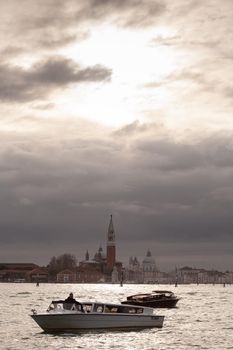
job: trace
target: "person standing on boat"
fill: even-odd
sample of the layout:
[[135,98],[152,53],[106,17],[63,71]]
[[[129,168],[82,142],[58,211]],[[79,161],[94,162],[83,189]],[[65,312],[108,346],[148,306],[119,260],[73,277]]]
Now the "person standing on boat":
[[75,303],[76,301],[73,296],[73,293],[68,294],[70,295],[65,299],[65,302],[71,303]]
[[65,300],[66,303],[78,305],[81,311],[84,312],[84,310],[82,304],[77,301],[73,296],[73,295],[72,291],[67,298]]

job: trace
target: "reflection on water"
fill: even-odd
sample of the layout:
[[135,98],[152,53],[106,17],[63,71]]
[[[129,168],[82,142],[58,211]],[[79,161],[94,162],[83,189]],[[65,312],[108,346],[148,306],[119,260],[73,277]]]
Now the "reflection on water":
[[35,285],[23,283],[7,284],[0,283],[0,297],[2,302],[0,310],[0,350],[47,349],[51,350],[60,349],[80,349],[91,350],[96,349],[154,350],[158,350],[216,349],[220,350],[233,349],[233,318],[232,314],[233,306],[233,286],[201,285],[170,286],[156,286],[156,289],[166,289],[174,291],[181,299],[175,309],[157,309],[158,314],[165,315],[164,327],[160,329],[145,329],[124,331],[112,330],[85,331],[74,333],[45,334],[30,317],[31,309],[34,308],[38,311],[45,311],[52,300],[65,298],[72,291],[75,297],[80,301],[90,300],[94,301],[119,302],[125,299],[127,295],[143,292],[150,292],[155,289],[153,285],[126,285],[122,287],[118,285],[58,284],[40,284],[39,288]]

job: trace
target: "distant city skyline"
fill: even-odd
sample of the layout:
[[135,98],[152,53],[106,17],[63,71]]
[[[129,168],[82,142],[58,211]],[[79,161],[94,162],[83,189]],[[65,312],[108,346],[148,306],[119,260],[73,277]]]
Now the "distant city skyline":
[[[186,244],[187,253],[190,252],[189,256],[179,255],[179,250],[173,251],[173,245],[168,243],[162,244],[159,242],[153,241],[145,243],[142,238],[140,247],[130,242],[125,245],[122,231],[116,231],[116,256],[117,260],[122,261],[124,266],[128,265],[131,256],[135,256],[141,263],[146,255],[149,248],[160,271],[171,271],[177,268],[188,266],[195,268],[201,268],[214,269],[222,271],[231,270],[232,268],[231,255],[229,261],[230,262],[221,261],[221,257],[215,256],[211,262],[208,256],[200,258],[199,256],[192,255],[193,251],[193,245]],[[108,230],[108,224],[106,221],[105,233],[101,235],[95,242],[89,240],[85,243],[85,237],[77,246],[69,242],[62,241],[66,244],[57,250],[55,241],[54,250],[52,247],[53,245],[51,241],[47,248],[40,249],[41,244],[37,244],[38,251],[35,253],[36,246],[33,245],[33,250],[28,250],[26,241],[25,247],[20,244],[20,249],[18,253],[14,253],[15,258],[11,259],[9,253],[1,253],[2,262],[28,262],[35,263],[42,266],[46,266],[49,262],[52,256],[58,256],[66,253],[70,253],[76,257],[78,262],[85,260],[86,251],[88,251],[91,260],[100,247],[104,248],[102,253],[107,254],[106,245]],[[116,222],[116,227],[121,230],[120,222]],[[76,242],[76,238],[74,236],[74,242]],[[111,213],[109,217],[113,217]],[[65,234],[63,238],[65,240]],[[218,247],[216,247],[217,252]]]
[[[52,256],[57,256],[61,255],[65,253],[69,253],[75,256],[78,263],[85,260],[87,251],[88,251],[89,258],[90,260],[94,259],[95,255],[101,246],[104,256],[107,256],[107,252],[109,236],[109,230],[113,232],[114,238],[114,244],[116,251],[116,260],[123,262],[123,267],[127,267],[129,265],[129,261],[131,257],[136,257],[141,265],[149,250],[154,259],[159,271],[167,271],[167,272],[175,270],[176,268],[180,268],[187,266],[194,268],[205,268],[211,270],[217,270],[224,271],[231,270],[231,264],[228,265],[222,264],[216,259],[215,264],[209,263],[208,258],[205,260],[198,260],[194,259],[192,262],[192,257],[188,256],[186,257],[182,256],[166,255],[161,255],[161,247],[155,247],[155,251],[159,251],[158,256],[154,253],[151,247],[153,244],[147,247],[143,253],[140,249],[141,248],[133,250],[133,244],[130,249],[128,248],[124,249],[123,251],[125,255],[122,254],[121,245],[118,248],[118,235],[113,227],[112,214],[110,214],[110,224],[106,225],[105,242],[104,239],[98,244],[95,247],[92,242],[88,242],[88,247],[87,244],[83,244],[85,250],[78,254],[75,250],[69,251],[59,251],[50,255],[46,262],[46,252],[42,252],[39,256],[33,256],[34,252],[32,250],[32,255],[29,251],[26,255],[26,260],[25,256],[20,253],[18,260],[14,261],[7,260],[4,262],[28,262],[35,263],[42,266],[46,266],[49,262]],[[80,246],[77,246],[78,251],[80,252]],[[134,253],[138,251],[138,254]],[[166,249],[167,244],[164,248]]]
[[113,214],[116,233],[117,257],[126,264],[131,253],[142,260],[149,247],[160,269],[187,265],[225,270],[233,268],[233,156],[233,84],[233,33],[232,28],[233,0],[218,1],[168,0],[97,0],[40,0],[10,0],[0,2],[1,19],[0,50],[0,261],[34,261],[45,265],[52,256],[68,252],[82,259],[87,248],[94,252],[100,244],[105,242],[109,215]]

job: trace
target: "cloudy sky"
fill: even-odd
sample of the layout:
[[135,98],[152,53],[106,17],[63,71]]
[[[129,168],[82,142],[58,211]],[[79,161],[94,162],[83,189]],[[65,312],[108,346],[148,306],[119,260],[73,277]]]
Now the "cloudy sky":
[[233,83],[233,33],[232,28],[233,0],[40,0],[0,0],[0,230],[0,262],[33,262],[46,265],[52,256],[67,252],[75,255],[80,262],[88,249],[92,257],[101,244],[104,249],[110,214],[112,214],[116,233],[118,259],[126,263],[132,254],[142,260],[149,247],[161,271],[186,265],[190,266],[233,270]]

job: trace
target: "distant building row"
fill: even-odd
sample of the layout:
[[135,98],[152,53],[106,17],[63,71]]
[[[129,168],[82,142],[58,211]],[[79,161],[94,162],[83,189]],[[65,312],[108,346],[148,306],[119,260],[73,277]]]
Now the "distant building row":
[[125,271],[125,283],[138,283],[161,284],[200,284],[225,284],[223,283],[232,284],[233,282],[233,272],[229,271],[224,272],[220,272],[215,270],[198,269],[190,267],[183,267],[175,270],[169,273],[162,272],[158,269],[152,256],[150,250],[148,250],[146,258],[140,263],[136,257],[131,257],[129,260],[129,264]]
[[101,269],[101,265],[91,264],[87,270],[84,266],[86,262],[81,262],[77,268],[73,270],[65,270],[61,271],[56,275],[55,279],[50,276],[47,268],[38,266],[34,264],[24,263],[19,263],[15,264],[11,263],[0,263],[0,282],[29,282],[34,283],[41,282],[45,283],[49,282],[66,283],[120,283],[121,279],[123,283],[166,284],[233,284],[233,272],[231,271],[221,272],[214,270],[197,269],[189,267],[184,267],[176,270],[170,273],[159,272],[154,265],[148,264],[148,256],[140,265],[137,260],[130,258],[130,263],[128,267],[123,270],[123,276],[119,275],[117,270],[113,271],[111,281],[105,279],[105,275]]
[[192,283],[199,284],[232,284],[233,282],[233,271],[220,272],[215,270],[211,270],[199,269],[188,267],[184,267],[176,270],[174,274],[175,280],[180,284],[194,284]]

